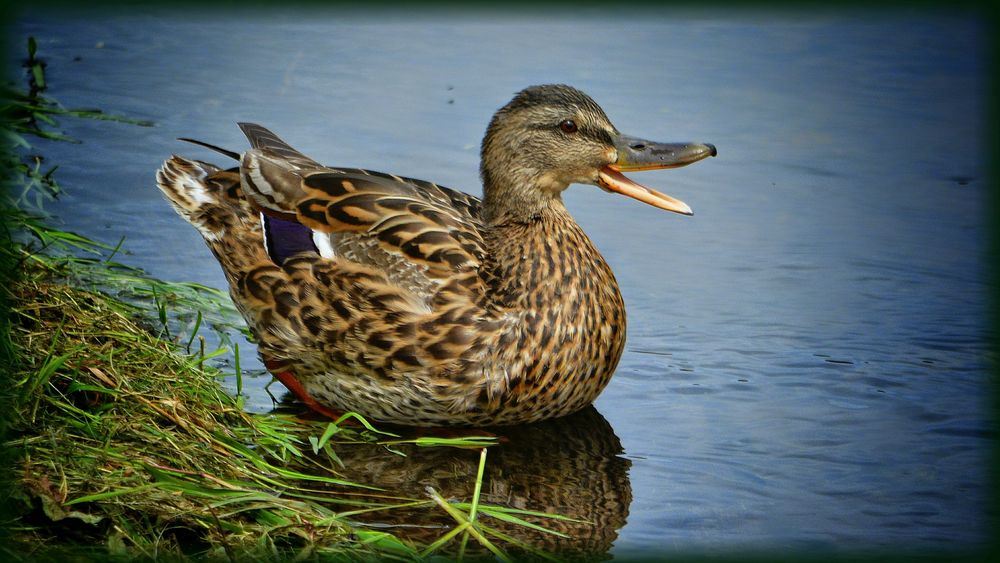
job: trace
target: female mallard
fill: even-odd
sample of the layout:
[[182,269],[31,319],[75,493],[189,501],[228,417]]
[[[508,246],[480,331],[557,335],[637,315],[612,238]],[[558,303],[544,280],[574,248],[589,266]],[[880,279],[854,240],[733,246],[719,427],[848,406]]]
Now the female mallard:
[[686,204],[630,181],[620,171],[681,167],[717,153],[709,144],[660,144],[621,135],[591,97],[567,85],[528,87],[494,115],[483,140],[481,154],[482,200],[429,182],[360,169],[326,167],[301,154],[262,126],[239,124],[253,147],[242,155],[200,143],[239,160],[239,167],[226,170],[173,155],[157,173],[158,185],[180,215],[199,230],[225,271],[233,298],[258,341],[259,352],[271,372],[310,407],[329,415],[335,410],[351,410],[380,421],[410,425],[493,425],[523,423],[567,415],[591,403],[607,384],[621,356],[625,340],[625,308],[612,270],[565,208],[560,193],[572,183],[593,184],[672,212],[692,214]]

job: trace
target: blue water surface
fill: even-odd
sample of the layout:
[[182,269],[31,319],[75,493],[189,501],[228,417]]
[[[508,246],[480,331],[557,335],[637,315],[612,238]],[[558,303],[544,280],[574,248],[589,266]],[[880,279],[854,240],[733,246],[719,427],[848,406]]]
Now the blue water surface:
[[[59,125],[83,144],[45,146],[68,193],[52,209],[69,229],[113,243],[125,235],[128,261],[163,279],[226,287],[221,271],[195,231],[177,217],[156,191],[152,176],[164,158],[175,152],[221,162],[222,157],[174,141],[184,135],[238,150],[246,145],[234,122],[255,120],[322,162],[388,171],[478,193],[478,144],[491,114],[519,89],[536,83],[569,82],[592,95],[624,133],[665,141],[694,140],[716,143],[720,157],[683,169],[636,174],[633,178],[690,203],[694,217],[672,215],[588,186],[574,186],[564,195],[568,206],[616,271],[629,312],[629,341],[617,373],[596,405],[623,444],[633,501],[610,554],[619,557],[651,550],[723,554],[746,549],[819,549],[839,552],[973,548],[988,540],[988,453],[993,444],[987,341],[985,110],[985,26],[972,17],[883,13],[848,16],[658,12],[642,19],[532,16],[297,13],[238,17],[212,12],[190,15],[177,10],[127,16],[26,13],[13,26],[8,49],[16,57],[28,34],[37,37],[54,97],[69,107],[92,107],[157,122],[154,129],[66,118]],[[270,409],[263,378],[248,385],[252,409]],[[248,344],[243,366],[255,361]]]

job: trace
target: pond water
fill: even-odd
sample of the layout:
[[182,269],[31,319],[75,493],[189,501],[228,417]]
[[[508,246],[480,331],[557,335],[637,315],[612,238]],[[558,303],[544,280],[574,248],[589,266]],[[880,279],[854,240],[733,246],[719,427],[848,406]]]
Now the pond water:
[[[395,172],[478,193],[478,143],[492,113],[527,84],[570,83],[595,97],[622,132],[658,140],[695,140],[716,143],[720,157],[678,170],[642,173],[640,181],[688,202],[696,215],[682,218],[584,185],[567,190],[566,203],[615,270],[629,311],[629,341],[618,371],[592,411],[570,421],[524,432],[543,446],[534,455],[496,454],[511,461],[490,474],[497,497],[519,489],[528,508],[560,507],[604,525],[594,549],[619,557],[656,550],[721,554],[743,549],[916,550],[975,547],[988,539],[988,452],[995,440],[988,388],[985,136],[985,27],[973,18],[882,14],[869,16],[658,14],[640,19],[516,17],[432,17],[262,13],[244,20],[213,12],[187,16],[178,11],[128,16],[21,15],[8,38],[10,58],[19,56],[26,35],[37,36],[53,95],[68,107],[93,107],[157,122],[154,128],[66,119],[59,125],[84,144],[45,146],[68,193],[52,209],[70,230],[114,243],[124,234],[130,262],[163,279],[226,287],[219,268],[195,231],[177,217],[154,188],[153,173],[170,153],[221,159],[173,139],[184,135],[238,150],[246,145],[235,121],[258,121],[321,162]],[[262,376],[249,390],[252,409],[271,409]],[[542,489],[585,506],[536,497]],[[254,362],[249,345],[242,364]]]

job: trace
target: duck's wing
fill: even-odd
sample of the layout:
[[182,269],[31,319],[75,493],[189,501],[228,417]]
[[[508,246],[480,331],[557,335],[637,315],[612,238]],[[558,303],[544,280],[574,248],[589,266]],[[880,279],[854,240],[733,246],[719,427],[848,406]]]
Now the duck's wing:
[[242,123],[242,127],[253,147],[242,156],[241,173],[244,190],[270,219],[265,219],[265,231],[269,239],[269,248],[280,245],[279,238],[295,239],[295,224],[312,231],[304,240],[312,243],[320,254],[328,258],[346,259],[380,269],[392,280],[430,300],[443,298],[441,293],[482,293],[482,282],[478,273],[485,257],[479,198],[424,181],[360,169],[325,167],[298,152],[268,130],[258,125]]
[[480,232],[481,222],[469,211],[478,207],[456,208],[456,202],[471,203],[468,197],[463,201],[456,192],[449,193],[437,185],[362,171],[328,170],[308,174],[303,178],[302,186],[305,196],[297,202],[295,209],[297,218],[302,224],[318,232],[335,233],[350,232],[367,234],[376,238],[384,250],[400,254],[438,274],[443,275],[479,266],[484,256],[483,241]]

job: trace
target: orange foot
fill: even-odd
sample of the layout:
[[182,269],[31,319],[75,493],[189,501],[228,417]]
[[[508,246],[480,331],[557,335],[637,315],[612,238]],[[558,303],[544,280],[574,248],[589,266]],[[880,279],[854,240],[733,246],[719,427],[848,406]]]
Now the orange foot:
[[321,404],[311,397],[297,380],[292,372],[286,369],[278,362],[268,360],[264,363],[274,376],[278,380],[291,392],[297,397],[308,407],[314,411],[334,420],[338,419],[343,413],[325,406]]

